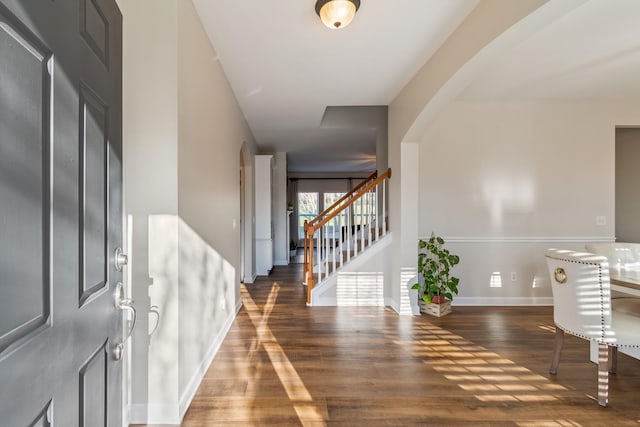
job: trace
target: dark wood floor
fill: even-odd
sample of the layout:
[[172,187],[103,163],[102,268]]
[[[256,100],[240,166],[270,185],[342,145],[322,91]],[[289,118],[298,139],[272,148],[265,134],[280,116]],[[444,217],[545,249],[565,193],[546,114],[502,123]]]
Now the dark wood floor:
[[557,376],[547,374],[554,344],[551,307],[454,307],[454,314],[441,318],[426,316],[399,316],[390,309],[370,307],[306,308],[304,288],[299,285],[300,265],[289,267],[276,267],[272,275],[242,289],[244,305],[207,374],[182,424],[186,427],[243,426],[513,426],[534,427],[567,426],[638,426],[640,422],[640,361],[620,355],[617,375],[611,377],[609,408],[599,407],[596,401],[596,366],[588,361],[587,341],[568,336]]

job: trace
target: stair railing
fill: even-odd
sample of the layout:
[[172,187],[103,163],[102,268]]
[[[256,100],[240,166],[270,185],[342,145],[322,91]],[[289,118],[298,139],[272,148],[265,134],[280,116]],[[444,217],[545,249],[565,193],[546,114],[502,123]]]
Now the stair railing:
[[328,214],[336,209],[349,200],[363,187],[371,182],[377,178],[377,171],[375,171],[352,189],[336,201],[317,216],[308,222],[305,219],[305,227],[309,224],[316,224]]
[[[322,278],[343,265],[345,261],[345,251],[347,262],[374,242],[386,234],[387,228],[386,197],[387,189],[387,183],[391,176],[391,168],[378,177],[375,173],[311,221],[305,222],[304,231],[304,283],[308,286],[307,295],[307,303],[311,303],[311,292],[315,284],[314,269],[317,273],[319,283]],[[317,249],[314,259],[314,243]]]
[[351,200],[356,193],[362,188],[377,178],[377,171],[375,171],[352,189],[341,197],[330,206],[323,211],[314,218],[309,221],[305,220],[303,225],[304,243],[304,271],[303,269],[304,284],[307,284],[308,268],[309,263],[307,262],[313,258],[307,259],[307,255],[309,248],[309,240],[307,237],[307,229],[311,226],[317,228],[317,224],[330,213],[337,209],[344,204]]

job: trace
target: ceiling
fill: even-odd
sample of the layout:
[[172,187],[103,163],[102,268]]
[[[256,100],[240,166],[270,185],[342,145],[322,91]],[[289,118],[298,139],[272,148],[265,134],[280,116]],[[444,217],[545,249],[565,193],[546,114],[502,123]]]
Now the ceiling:
[[331,30],[321,23],[314,10],[315,0],[194,0],[195,5],[259,147],[265,151],[284,151],[288,153],[288,168],[290,172],[337,172],[370,171],[375,169],[375,128],[370,121],[334,124],[322,122],[326,106],[386,106],[475,6],[478,0],[363,0],[353,22],[342,30]]
[[[377,123],[356,113],[363,106],[387,106],[412,77],[474,8],[479,0],[364,0],[353,22],[342,30],[330,30],[321,23],[314,9],[315,0],[193,0],[227,76],[260,150],[266,152],[284,151],[288,153],[289,172],[344,172],[375,170],[375,146]],[[578,7],[529,38],[486,68],[459,96],[463,99],[530,99],[637,100],[640,94],[640,0],[574,0]],[[334,110],[345,114],[342,119],[325,120],[326,107],[344,107]]]
[[502,99],[506,100],[521,99],[569,100],[605,102],[638,102],[640,98],[640,0],[589,0],[582,4],[532,36],[489,66],[467,88],[459,98],[470,100]]

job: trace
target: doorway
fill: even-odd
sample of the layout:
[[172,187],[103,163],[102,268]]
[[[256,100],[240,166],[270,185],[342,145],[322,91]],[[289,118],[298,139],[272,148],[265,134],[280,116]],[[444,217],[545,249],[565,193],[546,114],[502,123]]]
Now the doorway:
[[640,170],[637,165],[640,154],[640,128],[617,128],[615,135],[615,236],[617,241],[640,243],[640,185]]
[[245,254],[246,250],[245,233],[245,193],[246,189],[245,180],[245,165],[243,153],[241,149],[240,154],[240,224],[240,280],[243,284],[245,281]]

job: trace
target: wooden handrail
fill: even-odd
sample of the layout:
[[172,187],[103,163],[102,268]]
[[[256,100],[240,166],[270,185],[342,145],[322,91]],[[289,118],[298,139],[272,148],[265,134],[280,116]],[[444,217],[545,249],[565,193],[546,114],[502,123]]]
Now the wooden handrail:
[[[308,227],[313,226],[322,219],[324,215],[331,211],[341,204],[345,200],[354,196],[352,195],[369,182],[377,177],[377,171],[375,171],[348,192],[346,193],[329,207],[327,208],[318,215],[309,221],[305,220],[303,226],[304,239],[303,252],[303,277],[307,277],[309,261],[313,260],[311,255],[307,260],[309,246],[307,234],[308,232]],[[311,237],[315,232],[312,228]],[[312,255],[313,251],[311,247],[310,251]],[[314,229],[318,229],[317,225]]]
[[[377,177],[377,173],[372,175],[353,189],[350,193],[350,200],[343,204],[336,206],[347,198],[343,196],[339,201],[333,204],[331,208],[327,209],[320,215],[309,222],[305,221],[304,228],[305,239],[304,240],[304,261],[303,274],[307,281],[308,290],[307,291],[307,303],[311,303],[311,292],[314,286],[313,269],[313,239],[315,231],[319,229],[342,212],[348,207],[352,205],[365,194],[385,180],[391,178],[392,172],[390,168],[383,174]],[[375,174],[375,179],[367,184],[366,183],[372,179]],[[332,212],[327,214],[333,208]]]
[[323,216],[337,207],[341,203],[345,200],[349,198],[363,186],[367,184],[371,180],[377,178],[377,170],[361,182],[340,198],[329,207],[327,208],[313,219],[309,221],[309,224],[314,224],[320,220]]
[[352,198],[352,199],[333,212],[327,215],[318,223],[313,225],[315,229],[319,229],[349,206],[351,206],[357,200],[385,179],[391,177],[391,169],[388,169],[384,174],[378,177],[372,182],[356,193]]

